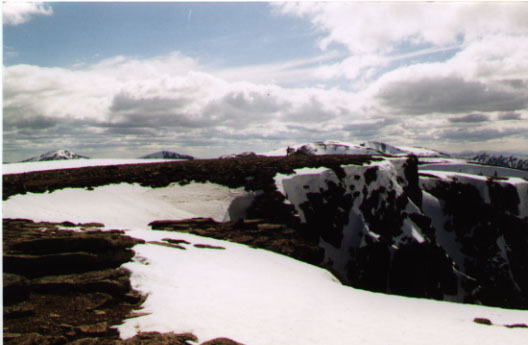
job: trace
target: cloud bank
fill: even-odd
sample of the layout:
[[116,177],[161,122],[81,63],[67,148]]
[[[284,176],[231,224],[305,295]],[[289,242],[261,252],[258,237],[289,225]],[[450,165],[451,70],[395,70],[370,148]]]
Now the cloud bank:
[[[49,68],[29,65],[15,65],[4,68],[4,152],[6,156],[32,155],[55,148],[66,147],[96,157],[135,157],[162,149],[172,149],[202,157],[215,157],[221,154],[251,150],[261,152],[296,143],[326,139],[351,140],[384,140],[392,144],[425,146],[446,151],[457,151],[470,149],[525,150],[528,142],[528,56],[528,5],[521,3],[286,3],[271,5],[275,14],[299,17],[310,21],[320,34],[321,57],[266,65],[219,68],[205,64],[180,52],[154,58],[142,59],[120,56],[87,65]],[[324,51],[334,44],[344,46],[348,53],[342,56]]]
[[20,2],[10,1],[3,3],[3,23],[7,25],[19,25],[27,22],[35,16],[43,15],[50,16],[54,13],[51,7],[45,4],[36,2]]

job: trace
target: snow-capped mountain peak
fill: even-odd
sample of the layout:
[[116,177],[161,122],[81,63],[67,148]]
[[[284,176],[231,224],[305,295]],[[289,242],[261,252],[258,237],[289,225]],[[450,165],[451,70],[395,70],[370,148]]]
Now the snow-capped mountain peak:
[[39,156],[37,156],[21,161],[24,162],[46,161],[57,160],[61,160],[84,159],[89,159],[89,157],[78,154],[64,149],[59,149],[61,150],[47,152]]
[[309,155],[347,154],[358,155],[377,155],[400,156],[405,156],[412,154],[421,157],[448,157],[448,155],[435,150],[429,149],[410,147],[398,147],[377,141],[370,141],[355,143],[329,140],[297,145],[272,151],[266,154],[272,156],[280,156],[293,153],[301,153]]
[[194,157],[189,155],[182,154],[170,151],[160,151],[158,152],[157,152],[140,157],[140,158],[147,159],[179,159],[194,160]]

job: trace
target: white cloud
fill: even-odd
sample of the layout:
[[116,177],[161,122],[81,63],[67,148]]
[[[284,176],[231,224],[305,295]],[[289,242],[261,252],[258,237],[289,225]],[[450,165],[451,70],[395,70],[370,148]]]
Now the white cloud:
[[27,22],[35,16],[42,15],[49,16],[53,14],[53,9],[49,6],[43,3],[35,2],[9,1],[3,3],[3,23],[9,25],[19,25]]
[[262,141],[310,137],[315,135],[309,131],[292,130],[289,125],[301,122],[316,128],[331,128],[331,123],[345,117],[355,117],[353,111],[358,108],[350,94],[337,89],[303,88],[287,88],[271,84],[262,84],[244,81],[227,81],[217,76],[191,59],[178,53],[142,60],[118,57],[80,68],[49,68],[26,65],[4,67],[4,138],[9,150],[14,141],[27,145],[50,145],[50,138],[62,138],[63,144],[97,141],[97,145],[104,143],[107,150],[129,147],[132,155],[137,147],[165,148],[169,145],[201,146],[188,153],[204,156],[218,155],[233,146],[256,150],[270,150],[262,145]]
[[[527,4],[517,3],[289,3],[274,5],[279,12],[308,18],[321,31],[321,46],[338,43],[347,47],[349,54],[329,52],[319,57],[270,64],[221,69],[201,63],[178,52],[154,58],[136,59],[122,56],[69,68],[48,68],[25,65],[4,67],[4,148],[8,153],[20,147],[31,147],[35,150],[29,156],[48,149],[47,145],[82,145],[86,149],[128,152],[129,156],[172,147],[185,147],[184,152],[203,157],[210,157],[244,150],[267,151],[279,146],[315,140],[334,139],[358,140],[379,139],[394,144],[417,145],[457,152],[457,145],[502,147],[526,145],[528,126],[528,53]],[[443,55],[430,61],[423,57]]]
[[352,54],[383,53],[396,49],[404,41],[408,41],[412,44],[452,45],[461,39],[465,41],[471,41],[484,35],[501,33],[514,34],[526,34],[528,30],[528,23],[525,19],[528,15],[528,6],[524,3],[483,3],[477,2],[455,3],[443,3],[361,2],[338,2],[328,3],[306,2],[298,3],[289,2],[276,5],[280,13],[308,18],[320,31],[324,36],[320,43],[323,48],[332,43],[344,44]]

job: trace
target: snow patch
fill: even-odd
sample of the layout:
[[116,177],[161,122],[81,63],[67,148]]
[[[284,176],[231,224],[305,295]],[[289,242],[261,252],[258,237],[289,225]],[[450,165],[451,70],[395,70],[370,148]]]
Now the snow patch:
[[115,165],[138,164],[150,164],[160,162],[174,162],[179,160],[171,159],[78,159],[74,160],[64,160],[50,161],[34,162],[14,163],[2,164],[2,174],[16,174],[37,171],[55,170],[77,168],[95,166],[108,166]]
[[197,217],[210,217],[218,221],[222,221],[228,218],[228,210],[233,200],[247,194],[242,188],[232,189],[212,183],[191,183],[184,186],[174,183],[162,188],[155,188],[143,187],[137,184],[130,184],[123,183],[96,187],[92,190],[68,188],[51,192],[53,193],[16,195],[12,196],[7,200],[3,201],[3,218],[28,218],[37,221],[46,221],[59,222],[68,221],[80,223],[97,221],[105,224],[107,228],[123,228],[146,227],[152,220],[169,219],[181,219]]

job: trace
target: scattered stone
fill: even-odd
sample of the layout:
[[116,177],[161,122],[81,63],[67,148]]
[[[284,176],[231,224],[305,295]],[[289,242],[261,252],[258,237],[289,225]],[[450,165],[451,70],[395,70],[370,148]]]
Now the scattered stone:
[[135,318],[139,317],[144,316],[150,315],[152,313],[144,312],[133,311],[131,312],[125,316],[126,319]]
[[186,248],[177,244],[166,243],[157,241],[149,241],[146,243],[157,245],[166,247],[179,249],[186,250]]
[[53,336],[43,335],[36,333],[29,333],[27,334],[23,334],[15,338],[8,343],[11,345],[62,345],[67,343],[67,339],[63,336]]
[[168,333],[150,332],[140,332],[134,336],[124,341],[122,345],[145,345],[149,344],[168,345],[191,345],[189,341],[193,342],[197,342],[198,338],[193,334],[189,333],[176,334],[172,332]]
[[216,249],[225,250],[225,247],[211,245],[205,244],[194,244],[194,247],[198,248],[207,249]]
[[192,244],[186,240],[176,239],[165,238],[161,240],[173,244]]
[[103,223],[91,222],[89,223],[83,223],[79,224],[79,226],[87,228],[100,228],[104,227],[104,225]]
[[4,305],[9,305],[17,303],[27,299],[29,295],[29,291],[30,281],[26,278],[20,275],[13,274],[7,273],[3,273],[3,293],[4,297],[3,301]]
[[17,333],[8,333],[4,332],[3,334],[3,338],[4,342],[7,342],[16,338],[20,337],[23,334]]
[[75,327],[75,330],[80,333],[87,335],[93,335],[95,336],[100,335],[104,335],[108,330],[108,323],[106,322],[101,322],[99,323],[92,324],[86,325],[82,325]]
[[492,323],[489,319],[485,318],[482,318],[478,317],[473,319],[473,322],[480,324],[487,325],[492,325]]
[[150,224],[153,230],[166,230],[187,233],[244,244],[254,247],[273,251],[303,261],[316,265],[321,265],[324,257],[324,250],[318,246],[317,242],[305,238],[297,231],[282,224],[271,223],[259,218],[224,222],[216,222],[208,218],[196,218],[198,219],[177,220],[173,221],[167,220],[159,221],[155,221]]
[[[138,308],[146,298],[131,288],[129,277],[130,272],[118,267],[134,254],[130,247],[141,242],[124,235],[119,231],[81,233],[70,230],[56,230],[64,224],[3,219],[4,296],[4,332],[4,340],[5,344],[36,345],[58,345],[65,344],[69,341],[77,344],[122,345],[118,332],[109,326],[120,324],[133,309]],[[75,268],[70,261],[61,261],[57,258],[73,258],[81,247],[84,251],[82,255],[96,258],[97,265],[79,265]],[[49,261],[52,256],[57,260],[57,266],[47,266],[34,260],[43,258]],[[26,265],[22,271],[20,262],[27,259],[35,265]]]
[[244,345],[244,344],[231,340],[233,339],[225,338],[216,338],[211,340],[210,340],[203,343],[200,345]]
[[505,325],[505,327],[510,328],[528,328],[528,325],[523,323],[519,323],[515,324],[511,324]]
[[25,317],[34,315],[35,311],[33,307],[29,305],[17,304],[19,305],[9,306],[5,306],[4,309],[4,319],[12,319]]
[[258,224],[257,226],[258,230],[264,231],[269,230],[279,230],[284,229],[284,226],[280,224],[271,224],[265,223],[263,224]]

